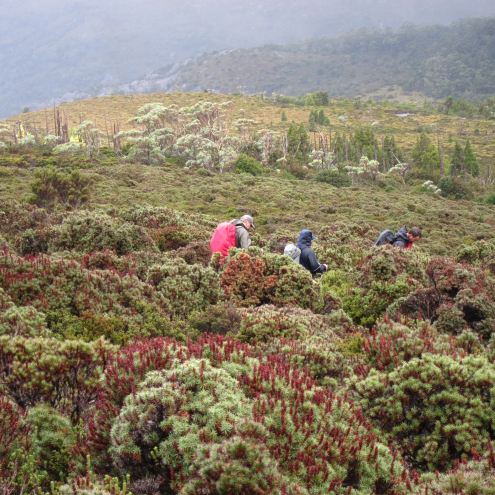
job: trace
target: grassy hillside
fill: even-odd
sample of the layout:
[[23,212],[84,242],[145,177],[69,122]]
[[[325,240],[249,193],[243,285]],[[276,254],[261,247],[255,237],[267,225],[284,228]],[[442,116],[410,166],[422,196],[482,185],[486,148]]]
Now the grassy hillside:
[[[433,141],[439,141],[447,153],[451,152],[456,140],[463,141],[469,139],[483,166],[492,165],[495,154],[495,121],[482,118],[467,118],[439,113],[420,104],[375,103],[337,99],[331,101],[328,107],[323,107],[325,114],[330,118],[330,126],[322,130],[326,133],[342,133],[349,134],[359,127],[371,127],[379,139],[385,135],[393,136],[398,144],[405,150],[410,150],[414,145],[421,131],[429,133]],[[255,120],[251,130],[269,128],[275,130],[286,130],[291,122],[307,123],[313,107],[290,104],[280,104],[257,96],[221,95],[210,93],[156,93],[135,95],[117,95],[65,103],[59,106],[62,118],[67,119],[70,130],[86,119],[92,120],[100,131],[104,142],[111,136],[115,125],[121,130],[131,129],[134,125],[128,121],[136,115],[138,109],[145,104],[155,102],[168,106],[174,104],[179,107],[188,106],[203,101],[232,103],[226,110],[227,126],[237,119],[242,118]],[[11,125],[20,122],[42,134],[54,134],[53,108],[21,114],[6,120]],[[281,120],[283,112],[287,118],[286,123]]]
[[[468,201],[452,201],[415,192],[410,186],[386,192],[377,188],[358,187],[339,189],[328,185],[307,181],[289,180],[276,177],[247,177],[243,175],[225,174],[206,177],[201,173],[190,171],[186,173],[181,169],[170,165],[166,168],[140,167],[133,165],[119,165],[110,167],[93,168],[83,172],[95,181],[91,204],[93,208],[119,210],[133,204],[147,204],[155,206],[165,206],[190,213],[200,213],[215,221],[237,217],[247,210],[256,216],[260,238],[291,232],[293,237],[305,226],[318,230],[337,223],[359,226],[359,232],[364,228],[363,244],[369,244],[384,227],[418,224],[425,229],[424,249],[437,254],[448,254],[465,242],[471,243],[479,239],[491,237],[495,223],[495,211],[493,206],[478,204]],[[33,169],[13,170],[3,166],[0,193],[6,201],[29,197]]]
[[495,95],[495,18],[484,19],[461,21],[449,27],[437,26],[422,28],[407,26],[397,31],[361,32],[336,39],[324,39],[284,46],[269,45],[250,49],[242,49],[204,55],[181,67],[173,77],[173,82],[169,87],[189,91],[208,89],[224,92],[236,92],[255,93],[263,92],[295,95],[317,90],[327,91],[331,96],[341,97],[373,94],[380,90],[386,99],[395,97],[393,86],[398,86],[405,94],[417,92],[429,97],[443,98],[449,95],[477,99]]

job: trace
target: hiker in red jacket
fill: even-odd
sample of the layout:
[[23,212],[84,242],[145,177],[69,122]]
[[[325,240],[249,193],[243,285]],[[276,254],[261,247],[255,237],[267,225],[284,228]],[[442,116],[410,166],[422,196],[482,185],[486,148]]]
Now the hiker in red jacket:
[[234,247],[246,249],[251,245],[251,241],[249,231],[251,228],[255,228],[253,216],[245,214],[240,219],[236,219],[230,222],[224,222],[218,225],[210,242],[210,246],[212,253],[220,252],[222,257],[226,257],[230,248]]
[[422,236],[421,230],[417,227],[413,227],[409,229],[403,227],[397,232],[394,240],[391,244],[395,247],[398,247],[404,249],[412,249],[414,242],[417,242]]

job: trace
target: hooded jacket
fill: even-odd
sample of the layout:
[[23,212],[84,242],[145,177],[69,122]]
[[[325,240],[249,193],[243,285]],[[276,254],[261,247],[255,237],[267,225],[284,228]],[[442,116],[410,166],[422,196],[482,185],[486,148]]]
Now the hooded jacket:
[[251,241],[250,236],[248,231],[241,220],[233,220],[232,222],[236,227],[236,248],[240,248],[245,249],[251,245]]
[[326,271],[326,267],[319,262],[311,246],[314,236],[310,230],[305,229],[300,232],[299,237],[297,242],[297,246],[301,251],[300,260],[300,264],[309,271],[310,271],[313,276],[320,273],[324,273]]
[[392,242],[392,246],[404,249],[409,249],[411,248],[413,244],[409,239],[406,227],[403,227],[399,229],[399,230],[395,235],[394,241]]

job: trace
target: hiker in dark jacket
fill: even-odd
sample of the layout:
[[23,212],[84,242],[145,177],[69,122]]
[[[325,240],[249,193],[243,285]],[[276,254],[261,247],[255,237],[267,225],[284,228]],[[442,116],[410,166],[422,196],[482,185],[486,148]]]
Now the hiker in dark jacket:
[[300,259],[299,261],[301,265],[309,271],[310,271],[313,276],[326,272],[328,270],[328,266],[319,262],[316,255],[311,247],[312,241],[316,238],[311,231],[307,229],[305,229],[300,232],[299,237],[297,243],[297,247],[301,250]]
[[230,222],[236,226],[236,248],[240,248],[245,249],[251,245],[251,241],[249,231],[251,228],[255,229],[254,221],[252,216],[246,214],[239,219],[234,220]]
[[402,227],[395,235],[395,237],[392,243],[393,246],[404,249],[411,249],[414,243],[420,239],[422,235],[421,229],[414,227],[408,230],[406,227]]

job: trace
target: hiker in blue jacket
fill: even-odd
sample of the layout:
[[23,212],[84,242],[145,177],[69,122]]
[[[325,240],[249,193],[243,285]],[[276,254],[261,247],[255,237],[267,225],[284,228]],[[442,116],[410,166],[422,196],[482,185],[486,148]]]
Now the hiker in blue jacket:
[[328,265],[320,263],[311,247],[312,241],[316,238],[311,231],[307,229],[303,229],[300,233],[297,242],[297,246],[301,251],[299,262],[305,268],[314,276],[324,273],[328,270]]

